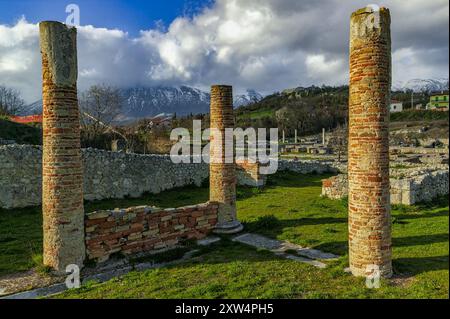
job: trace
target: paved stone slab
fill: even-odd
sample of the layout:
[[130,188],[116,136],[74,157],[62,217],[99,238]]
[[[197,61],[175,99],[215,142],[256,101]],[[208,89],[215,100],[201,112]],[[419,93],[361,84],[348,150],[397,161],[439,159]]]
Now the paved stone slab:
[[281,255],[285,258],[296,261],[309,264],[316,267],[321,268],[326,268],[326,264],[323,263],[319,261],[299,256],[292,255],[286,254]]
[[[247,233],[234,237],[232,240],[255,247],[266,249],[286,258],[310,264],[320,268],[325,268],[327,265],[317,260],[329,260],[338,258],[338,256],[330,253],[326,253],[316,249],[306,248],[289,242],[272,239],[256,234]],[[299,256],[292,255],[285,252],[289,250],[294,250]]]
[[221,240],[220,237],[211,236],[200,240],[197,240],[197,244],[201,246],[207,246],[214,243],[219,241]]

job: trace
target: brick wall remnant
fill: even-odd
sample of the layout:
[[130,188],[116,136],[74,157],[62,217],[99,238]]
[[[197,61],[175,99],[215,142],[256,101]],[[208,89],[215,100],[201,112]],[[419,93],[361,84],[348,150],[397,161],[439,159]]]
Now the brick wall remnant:
[[[234,160],[230,163],[224,160],[226,156],[225,147],[225,129],[228,128],[234,129],[232,86],[224,85],[214,85],[211,87],[210,122],[211,135],[210,150],[210,200],[219,203],[218,214],[218,223],[214,232],[221,233],[234,233],[242,230],[243,226],[237,219],[236,204],[236,169]],[[219,137],[214,133],[214,130],[221,133]]]
[[200,204],[176,208],[169,208],[163,209],[155,207],[143,206],[132,207],[125,209],[95,211],[86,215],[85,223],[86,229],[86,250],[88,259],[98,262],[106,261],[113,253],[121,253],[126,255],[174,247],[183,240],[204,238],[212,231],[217,221],[217,215],[218,203],[208,202]]
[[356,276],[367,276],[378,269],[381,276],[388,277],[392,275],[391,250],[391,230],[389,184],[389,112],[391,77],[391,59],[390,14],[388,9],[382,8],[377,11],[368,7],[356,11],[351,15],[350,38],[350,81],[349,114],[348,172],[349,180],[349,259],[351,272]]
[[58,272],[65,272],[66,265],[75,264],[81,267],[85,257],[84,234],[83,177],[80,142],[80,127],[77,94],[77,64],[76,29],[57,22],[48,21],[39,23],[40,35],[40,45],[42,57],[43,99],[43,153],[42,166],[43,178],[42,182],[43,242],[43,263]]

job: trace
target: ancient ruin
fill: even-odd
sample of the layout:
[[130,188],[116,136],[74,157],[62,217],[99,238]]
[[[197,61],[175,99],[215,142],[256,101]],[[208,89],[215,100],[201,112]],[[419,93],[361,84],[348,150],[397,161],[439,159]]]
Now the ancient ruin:
[[349,110],[348,176],[349,194],[349,256],[351,272],[357,276],[366,276],[378,270],[382,276],[388,277],[392,275],[391,254],[391,231],[389,185],[389,110],[391,79],[391,61],[390,14],[388,9],[382,8],[378,11],[368,7],[354,12],[351,17],[350,38],[350,85]]
[[42,201],[44,240],[44,265],[49,266],[57,272],[65,272],[66,266],[70,264],[82,265],[85,257],[84,232],[83,171],[81,158],[79,113],[77,95],[77,62],[76,29],[57,22],[41,22],[39,26],[40,30],[40,42],[42,57],[43,91],[43,157],[42,164],[43,174]]
[[230,161],[226,161],[225,142],[225,128],[234,128],[232,88],[233,87],[225,85],[212,85],[211,90],[210,125],[211,132],[210,141],[210,200],[219,203],[218,218],[218,223],[214,232],[221,233],[234,233],[239,231],[243,228],[241,224],[237,219],[236,208],[236,172],[234,158]]

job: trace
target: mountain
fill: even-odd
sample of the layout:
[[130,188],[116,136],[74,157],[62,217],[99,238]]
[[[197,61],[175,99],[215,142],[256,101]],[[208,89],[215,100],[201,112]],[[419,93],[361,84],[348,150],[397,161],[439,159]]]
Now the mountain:
[[38,100],[38,101],[32,103],[26,106],[24,110],[21,115],[32,115],[41,114],[42,112],[42,100]]
[[238,95],[235,96],[233,101],[234,107],[246,106],[247,105],[261,101],[264,97],[259,93],[252,89],[248,89],[246,94]]
[[[121,113],[119,117],[119,121],[130,121],[141,118],[154,116],[161,113],[170,113],[180,115],[196,114],[209,112],[210,104],[210,94],[199,89],[186,86],[181,86],[177,87],[140,87],[121,89],[121,92],[124,102]],[[264,97],[254,90],[247,90],[247,93],[242,95],[236,95],[234,99],[234,106],[236,107],[253,103],[260,101]],[[27,106],[26,111],[23,115],[38,114],[42,112],[42,99]]]
[[418,93],[428,93],[438,91],[449,90],[449,78],[445,79],[412,79],[408,81],[404,82],[399,82],[393,85],[392,88],[393,91],[403,91],[412,90]]
[[160,113],[175,113],[178,115],[186,115],[191,113],[196,114],[209,112],[209,108],[210,94],[197,89],[186,86],[178,87],[143,87],[124,89],[122,91],[122,95],[124,99],[124,103],[122,115],[127,118],[140,118],[154,116]]

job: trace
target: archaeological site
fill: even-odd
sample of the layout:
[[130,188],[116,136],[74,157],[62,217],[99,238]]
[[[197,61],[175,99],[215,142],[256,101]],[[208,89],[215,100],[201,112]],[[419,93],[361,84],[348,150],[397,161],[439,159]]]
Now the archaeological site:
[[[127,32],[44,19],[33,27],[34,61],[38,66],[41,111],[32,115],[5,108],[12,91],[2,99],[3,81],[0,85],[0,299],[68,298],[209,299],[380,299],[448,299],[448,226],[449,162],[448,115],[448,92],[395,90],[393,78],[398,76],[398,21],[403,21],[397,4],[390,9],[373,5],[357,10],[354,2],[344,21],[332,19],[333,28],[321,35],[331,46],[333,29],[344,29],[348,47],[343,65],[329,60],[333,56],[305,54],[306,71],[320,74],[328,66],[345,70],[346,85],[300,87],[258,97],[254,91],[241,94],[243,83],[250,80],[271,93],[282,84],[268,88],[270,78],[259,68],[277,68],[290,80],[289,58],[275,55],[279,61],[272,63],[269,57],[257,57],[253,46],[271,42],[251,24],[272,24],[269,18],[285,14],[274,8],[266,23],[257,20],[266,12],[252,7],[244,30],[231,20],[209,36],[207,30],[221,21],[212,14],[231,5],[225,1],[213,1],[210,8],[192,18],[178,18],[168,29],[140,31],[140,38],[131,39]],[[153,66],[146,74],[163,83],[157,88],[116,89],[120,80],[108,86],[95,67],[86,67],[104,41],[112,51],[116,42],[124,41],[111,60],[106,54],[102,63],[131,83],[139,69],[132,63],[119,66],[123,59],[144,59],[137,48],[163,43],[144,58],[168,64]],[[209,93],[189,87],[163,88],[179,71],[187,83],[194,77]],[[283,24],[284,35],[295,37],[306,47],[307,38],[291,24]],[[246,51],[253,52],[251,65],[216,64],[243,56]],[[7,60],[2,58],[4,27],[0,23],[0,76]],[[242,50],[236,37],[250,31],[255,32]],[[193,75],[195,63],[220,66]],[[415,109],[415,99],[430,99],[430,108]],[[135,116],[151,103],[155,109],[150,114]],[[204,36],[189,34],[202,23]],[[174,33],[182,34],[186,39],[171,40]],[[393,104],[404,109],[393,113]],[[193,51],[200,40],[206,43]],[[204,130],[197,133],[197,122]],[[183,58],[183,66],[175,66]],[[126,113],[123,104],[131,107]],[[182,154],[182,161],[173,158]]]

